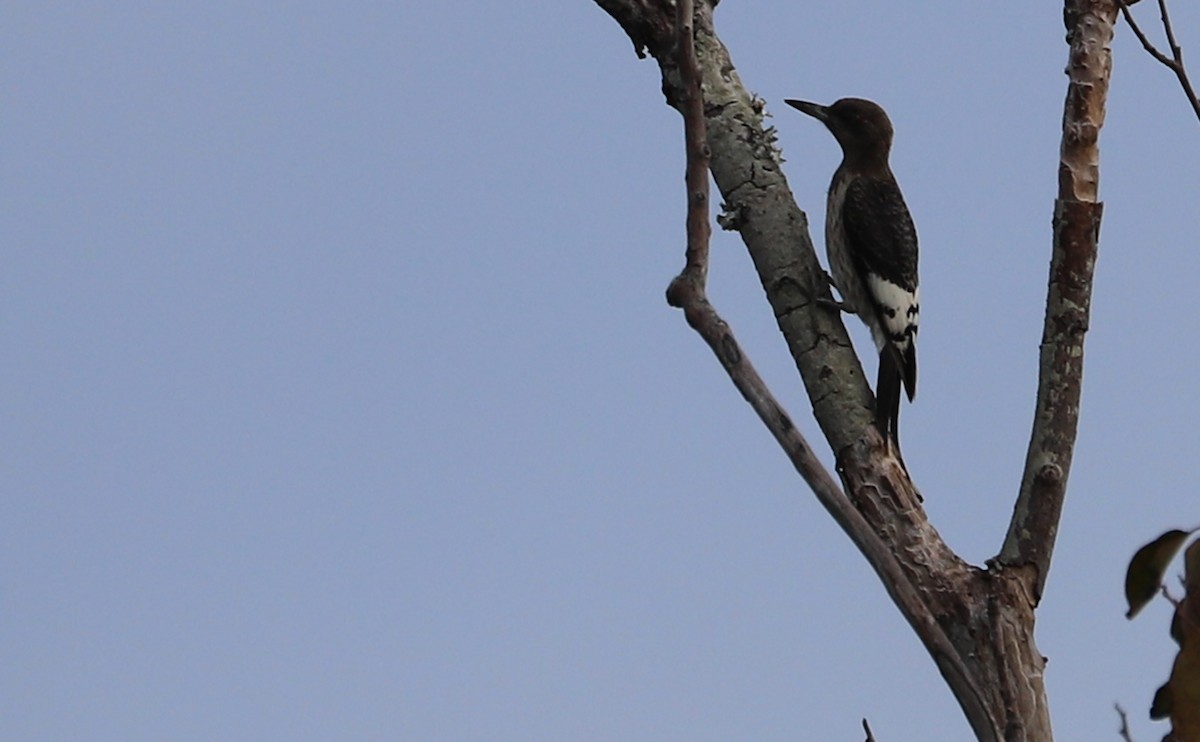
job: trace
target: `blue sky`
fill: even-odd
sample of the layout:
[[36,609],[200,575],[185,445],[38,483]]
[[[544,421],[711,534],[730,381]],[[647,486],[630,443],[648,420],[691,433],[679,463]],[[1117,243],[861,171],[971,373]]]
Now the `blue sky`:
[[[970,732],[935,669],[863,561],[810,495],[663,291],[683,260],[682,124],[663,103],[655,64],[637,60],[623,32],[592,2],[520,3],[11,3],[0,46],[5,91],[0,289],[1,370],[0,517],[0,736],[6,739],[857,740],[864,715],[882,740],[965,739]],[[1019,482],[1035,389],[1066,56],[1060,8],[1047,3],[925,5],[925,15],[879,0],[853,0],[818,10],[726,1],[716,20],[746,86],[767,100],[796,196],[818,236],[837,144],[817,124],[782,105],[782,98],[872,97],[887,108],[898,131],[893,162],[922,238],[921,394],[903,413],[906,458],[939,533],[975,564],[999,548]],[[1165,604],[1127,624],[1120,585],[1128,556],[1163,529],[1200,524],[1195,487],[1195,217],[1200,181],[1200,130],[1169,73],[1145,56],[1122,27],[1102,151],[1104,218],[1079,441],[1058,549],[1037,629],[1059,739],[1115,739],[1114,700],[1127,705],[1140,739],[1163,733],[1143,716],[1172,659]],[[801,387],[740,241],[722,232],[714,240],[710,295],[809,439],[818,440]],[[1177,2],[1175,25],[1187,50],[1200,44],[1200,11]]]

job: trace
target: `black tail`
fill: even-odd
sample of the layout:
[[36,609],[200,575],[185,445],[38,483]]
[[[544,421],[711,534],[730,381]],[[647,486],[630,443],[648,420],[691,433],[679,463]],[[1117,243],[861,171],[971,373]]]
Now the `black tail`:
[[894,442],[897,453],[899,452],[898,429],[898,421],[901,392],[906,380],[905,376],[901,369],[906,359],[901,358],[900,351],[893,345],[889,343],[880,351],[876,391],[876,426],[885,441]]
[[898,423],[901,393],[902,388],[911,402],[915,396],[916,386],[916,352],[915,338],[910,341],[906,350],[902,352],[889,342],[880,352],[878,374],[876,388],[876,426],[902,468],[907,472],[907,467],[902,456],[899,441]]
[[917,377],[916,350],[915,334],[909,338],[908,346],[903,354],[903,380],[909,403],[915,399]]

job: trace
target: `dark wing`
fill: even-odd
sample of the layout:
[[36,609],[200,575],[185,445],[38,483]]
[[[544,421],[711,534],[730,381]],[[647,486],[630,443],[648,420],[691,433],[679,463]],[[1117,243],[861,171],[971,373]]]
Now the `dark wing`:
[[[889,173],[879,177],[859,176],[847,187],[842,219],[848,251],[874,305],[879,324],[892,341],[892,348],[883,351],[899,354],[890,364],[900,372],[909,400],[914,399],[916,388],[916,363],[915,338],[919,322],[918,281],[918,246],[915,228],[899,187]],[[881,359],[880,374],[885,370]]]
[[918,245],[915,227],[900,190],[894,179],[889,175],[885,177],[858,176],[847,189],[843,217],[848,250],[861,276],[874,274],[910,292],[916,291],[918,283]]

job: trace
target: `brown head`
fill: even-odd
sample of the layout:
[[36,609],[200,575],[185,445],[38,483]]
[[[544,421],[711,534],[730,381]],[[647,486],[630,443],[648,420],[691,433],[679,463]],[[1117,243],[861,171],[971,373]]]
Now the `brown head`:
[[886,167],[893,135],[893,128],[885,111],[873,101],[856,98],[843,98],[828,106],[803,101],[788,99],[786,103],[824,123],[842,147],[846,165],[855,169],[869,169],[873,167]]

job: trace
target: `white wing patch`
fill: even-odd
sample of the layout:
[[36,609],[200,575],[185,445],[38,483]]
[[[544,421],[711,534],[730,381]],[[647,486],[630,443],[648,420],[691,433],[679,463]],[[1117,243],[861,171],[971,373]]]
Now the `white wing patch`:
[[[911,292],[873,273],[867,275],[867,287],[872,299],[879,308],[884,332],[902,351],[909,347],[912,337],[916,334],[919,323],[919,286]],[[876,345],[882,347],[882,338],[875,337]]]

